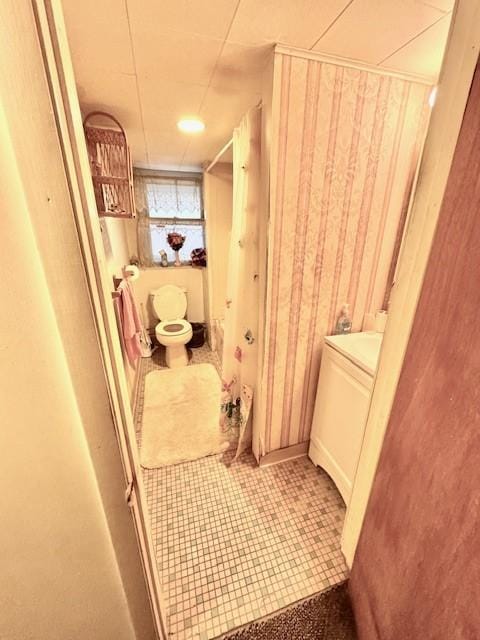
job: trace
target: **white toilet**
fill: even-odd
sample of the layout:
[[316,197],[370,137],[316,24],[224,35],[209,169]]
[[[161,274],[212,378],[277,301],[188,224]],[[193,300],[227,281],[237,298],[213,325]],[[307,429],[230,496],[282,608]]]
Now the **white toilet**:
[[192,337],[192,326],[185,318],[187,307],[186,291],[174,285],[165,285],[151,292],[153,310],[160,321],[156,326],[155,331],[158,342],[166,347],[166,362],[168,367],[173,368],[188,365],[188,360],[186,345]]

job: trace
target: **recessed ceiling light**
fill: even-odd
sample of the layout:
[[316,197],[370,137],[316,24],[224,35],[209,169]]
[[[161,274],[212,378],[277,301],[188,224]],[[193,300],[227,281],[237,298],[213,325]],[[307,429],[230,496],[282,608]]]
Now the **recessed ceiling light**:
[[178,128],[185,133],[197,133],[202,132],[205,128],[205,124],[201,120],[197,119],[181,119],[177,124]]

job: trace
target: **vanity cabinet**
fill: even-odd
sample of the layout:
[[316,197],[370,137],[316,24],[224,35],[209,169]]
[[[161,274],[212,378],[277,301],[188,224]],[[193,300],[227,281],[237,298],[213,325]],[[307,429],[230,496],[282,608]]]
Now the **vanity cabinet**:
[[373,384],[374,375],[381,345],[381,334],[358,333],[345,336],[327,337],[324,345],[316,398],[309,451],[309,456],[315,464],[321,467],[330,475],[347,505],[350,499],[354,478],[363,440]]

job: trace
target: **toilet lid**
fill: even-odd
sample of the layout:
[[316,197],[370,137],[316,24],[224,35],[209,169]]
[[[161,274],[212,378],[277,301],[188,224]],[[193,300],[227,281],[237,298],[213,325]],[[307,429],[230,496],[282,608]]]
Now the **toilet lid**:
[[178,287],[173,285],[165,285],[151,292],[153,297],[152,302],[155,313],[160,320],[165,321],[184,318],[187,307],[187,301],[184,291]]

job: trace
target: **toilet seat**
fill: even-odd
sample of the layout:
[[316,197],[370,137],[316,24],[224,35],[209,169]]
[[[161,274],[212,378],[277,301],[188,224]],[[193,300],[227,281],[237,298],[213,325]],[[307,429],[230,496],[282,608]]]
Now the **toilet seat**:
[[192,330],[191,324],[184,319],[173,319],[159,322],[156,327],[156,333],[163,336],[170,337],[180,336],[187,333]]

